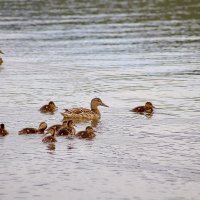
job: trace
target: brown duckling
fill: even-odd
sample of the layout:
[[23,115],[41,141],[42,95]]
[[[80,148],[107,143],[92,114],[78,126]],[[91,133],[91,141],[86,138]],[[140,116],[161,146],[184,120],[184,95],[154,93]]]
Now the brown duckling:
[[95,137],[96,136],[94,132],[94,130],[91,126],[87,126],[85,130],[86,131],[81,131],[76,134],[75,136],[79,138],[80,139],[91,139]]
[[36,128],[25,128],[21,130],[17,133],[19,133],[19,135],[26,134],[43,134],[45,130],[47,127],[47,123],[45,122],[41,122],[39,125],[38,129]]
[[41,111],[39,112],[46,113],[54,113],[57,109],[57,107],[53,101],[51,101],[47,104],[49,105],[46,105],[42,106],[39,110]]
[[99,106],[109,107],[105,104],[104,104],[100,98],[95,98],[91,100],[91,109],[83,108],[82,107],[69,109],[65,109],[65,112],[61,113],[65,119],[66,118],[67,118],[83,120],[89,120],[100,119],[101,115],[99,110],[98,107]]
[[139,113],[146,113],[150,114],[153,113],[153,108],[155,108],[151,102],[147,102],[146,101],[145,106],[139,106],[132,109],[131,111]]
[[62,136],[67,135],[74,136],[76,132],[75,128],[74,127],[75,125],[73,121],[71,120],[70,119],[67,123],[67,125],[62,127],[61,130],[60,128],[56,134],[56,136]]
[[5,125],[4,124],[0,124],[0,136],[4,136],[8,135],[8,131],[5,129]]
[[49,129],[48,133],[52,134],[51,135],[44,137],[42,140],[43,143],[50,143],[57,142],[57,141],[55,137],[56,130],[54,128],[50,128],[52,129]]
[[[3,62],[3,60],[0,56],[0,66]],[[0,54],[5,54],[1,51],[0,49]]]
[[62,124],[57,124],[50,126],[47,130],[47,132],[50,128],[54,128],[56,131],[56,132],[63,127],[67,127],[67,125],[68,121],[64,120]]

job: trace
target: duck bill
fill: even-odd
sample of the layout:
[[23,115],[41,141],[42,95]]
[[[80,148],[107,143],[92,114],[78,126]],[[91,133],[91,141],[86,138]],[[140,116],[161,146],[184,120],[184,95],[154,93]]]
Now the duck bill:
[[101,106],[108,107],[110,107],[102,102]]

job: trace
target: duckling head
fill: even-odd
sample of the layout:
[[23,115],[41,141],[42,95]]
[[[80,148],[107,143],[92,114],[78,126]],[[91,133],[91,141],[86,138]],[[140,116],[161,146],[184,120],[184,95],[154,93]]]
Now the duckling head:
[[108,106],[102,102],[103,101],[99,98],[95,98],[91,100],[91,108],[95,108],[99,106],[110,107]]
[[150,102],[146,102],[145,105],[146,110],[147,109],[151,109],[154,108],[153,104]]
[[47,133],[48,135],[48,132],[51,136],[55,136],[56,131],[55,128],[54,129],[53,127],[49,129]]
[[76,126],[74,122],[71,120],[69,120],[67,124],[68,127],[71,128],[75,126]]
[[50,101],[49,104],[50,107],[53,108],[57,108],[54,102],[52,101]]
[[94,130],[91,126],[87,126],[86,128],[86,132],[89,133],[93,133],[94,131]]
[[4,124],[0,124],[0,128],[3,129],[5,128],[5,125]]
[[39,130],[43,130],[44,131],[47,127],[47,123],[45,122],[41,122],[39,125],[38,131]]

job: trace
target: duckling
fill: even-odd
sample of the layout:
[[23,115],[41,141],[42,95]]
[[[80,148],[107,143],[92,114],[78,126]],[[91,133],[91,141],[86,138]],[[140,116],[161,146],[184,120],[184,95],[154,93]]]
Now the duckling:
[[[0,56],[0,66],[3,62],[3,60]],[[1,51],[0,49],[0,54],[5,54]]]
[[8,135],[8,131],[5,129],[5,125],[4,124],[0,124],[0,136],[4,136]]
[[19,135],[26,134],[43,134],[45,129],[47,128],[47,126],[46,122],[41,122],[39,125],[38,129],[36,128],[25,128],[19,131],[18,133]]
[[104,104],[100,98],[95,98],[91,100],[91,109],[83,108],[82,107],[69,109],[65,109],[65,112],[61,113],[64,117],[65,118],[77,119],[82,120],[89,120],[100,119],[101,117],[100,110],[99,112],[98,106],[100,106],[109,107],[105,104]]
[[42,106],[39,110],[41,111],[39,112],[46,113],[54,113],[57,109],[57,107],[53,101],[51,101],[47,104],[49,105],[46,105]]
[[147,102],[146,101],[145,106],[139,106],[132,109],[131,111],[139,113],[146,113],[150,114],[153,113],[153,108],[155,108],[151,102]]
[[54,128],[56,131],[56,132],[63,127],[67,127],[68,121],[64,120],[62,124],[57,124],[50,126],[47,130],[47,132],[50,128]]
[[75,136],[79,138],[80,139],[91,139],[95,137],[96,136],[94,132],[94,130],[91,126],[87,126],[85,130],[86,131],[81,131],[76,134]]
[[49,129],[48,133],[52,134],[51,135],[44,137],[42,140],[43,143],[48,143],[57,142],[56,138],[55,137],[56,130],[54,128],[50,128],[52,129]]
[[68,135],[73,136],[75,135],[76,131],[74,127],[75,125],[73,121],[71,120],[69,120],[67,124],[67,126],[63,126],[61,129],[60,128],[56,134],[58,136]]

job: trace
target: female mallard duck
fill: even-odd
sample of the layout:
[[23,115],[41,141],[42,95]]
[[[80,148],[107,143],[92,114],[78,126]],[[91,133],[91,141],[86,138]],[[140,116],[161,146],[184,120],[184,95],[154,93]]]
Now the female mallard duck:
[[52,134],[51,135],[44,137],[42,140],[43,143],[48,143],[57,142],[56,138],[55,137],[56,130],[54,128],[50,128],[52,129],[49,129],[48,133]]
[[94,132],[94,130],[91,126],[87,126],[85,130],[86,131],[81,131],[76,134],[76,138],[77,137],[80,139],[91,139],[95,137],[96,136]]
[[36,128],[25,128],[21,130],[17,133],[19,133],[19,135],[26,134],[43,134],[45,129],[47,128],[47,126],[46,122],[41,122],[39,125],[38,129]]
[[132,109],[131,111],[139,113],[146,113],[150,114],[153,113],[153,109],[154,107],[152,103],[151,102],[147,102],[146,101],[145,106],[139,106]]
[[8,135],[8,131],[5,129],[5,125],[4,124],[0,124],[0,136],[4,136]]
[[[3,62],[3,60],[0,56],[0,66]],[[0,54],[5,54],[1,51],[0,49]]]
[[63,127],[67,127],[68,121],[64,120],[62,124],[57,124],[50,126],[47,130],[47,132],[50,128],[54,128],[56,131],[56,132]]
[[65,109],[65,112],[61,113],[64,117],[65,118],[77,119],[81,120],[91,120],[100,119],[101,115],[99,110],[98,107],[99,106],[109,107],[105,104],[104,104],[100,98],[95,98],[91,100],[91,109],[83,108],[82,107],[69,109]]
[[47,104],[49,105],[46,105],[42,106],[39,110],[41,111],[39,112],[46,113],[54,113],[57,109],[57,107],[53,101],[51,101]]
[[59,130],[58,131],[56,134],[56,136],[62,136],[67,135],[74,136],[76,132],[75,128],[74,127],[75,125],[73,121],[71,120],[69,120],[67,124],[67,126],[64,126]]

